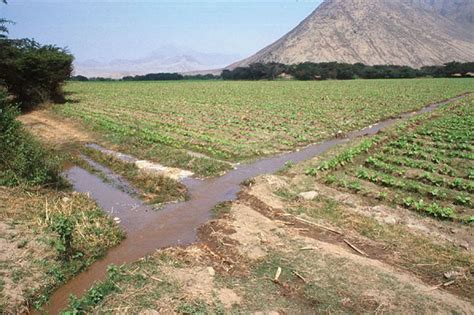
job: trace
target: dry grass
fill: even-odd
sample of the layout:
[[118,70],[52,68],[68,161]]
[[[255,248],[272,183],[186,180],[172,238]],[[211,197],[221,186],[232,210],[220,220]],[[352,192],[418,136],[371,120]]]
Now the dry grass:
[[[0,308],[3,313],[12,314],[24,311],[33,306],[38,306],[45,302],[52,290],[71,277],[82,270],[104,254],[107,249],[118,244],[124,236],[118,227],[86,196],[81,194],[40,189],[25,190],[17,188],[10,188],[0,187],[0,240],[2,244],[1,262],[3,272],[0,277],[0,283],[4,283],[0,297]],[[74,255],[70,261],[61,261],[55,246],[58,242],[58,236],[52,229],[59,217],[69,218],[73,224],[73,243]]]

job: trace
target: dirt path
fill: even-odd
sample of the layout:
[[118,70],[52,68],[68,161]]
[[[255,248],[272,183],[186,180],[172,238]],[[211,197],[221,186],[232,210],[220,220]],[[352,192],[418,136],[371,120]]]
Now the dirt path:
[[[179,245],[188,245],[194,243],[197,239],[196,230],[211,218],[210,210],[219,203],[236,199],[242,182],[263,174],[275,173],[289,162],[298,163],[319,155],[336,146],[358,137],[375,134],[384,128],[397,123],[400,119],[390,119],[359,131],[351,132],[344,138],[331,140],[307,147],[299,151],[262,159],[252,164],[239,166],[222,177],[209,179],[204,181],[189,179],[184,181],[188,188],[191,196],[190,200],[182,203],[169,205],[159,212],[152,213],[142,208],[135,207],[131,210],[114,213],[121,221],[128,233],[128,237],[120,246],[109,252],[105,258],[92,266],[89,270],[78,276],[56,292],[51,298],[50,303],[45,310],[53,315],[66,306],[69,295],[74,294],[80,296],[97,280],[104,279],[108,265],[128,263],[135,261],[161,248]],[[82,172],[78,172],[84,178],[74,177],[78,174],[68,174],[78,191],[93,193],[90,183],[91,177],[85,176]],[[447,309],[458,307],[462,310],[467,310],[471,305],[451,295],[447,295]],[[255,239],[250,239],[244,243],[251,247],[245,253],[250,259],[259,257],[263,252],[254,246]],[[418,113],[433,111],[439,106],[450,102],[454,99],[430,105],[419,112],[401,115],[401,118],[407,118]],[[105,197],[109,200],[98,199],[98,203],[106,210],[111,210],[110,200],[116,197],[116,192],[111,192]],[[255,226],[255,234],[266,229],[263,227]],[[56,132],[46,133],[46,137],[54,138]],[[239,243],[246,234],[242,232],[238,238]],[[386,271],[391,268],[377,265]],[[430,293],[434,299],[438,292]],[[420,291],[427,289],[420,284]],[[249,209],[248,214],[251,218],[253,214]],[[72,134],[70,139],[77,141]],[[317,246],[324,247],[329,245],[322,246],[319,242]],[[98,185],[107,185],[103,183]],[[409,282],[414,280],[410,278]]]
[[79,125],[72,120],[56,117],[46,110],[41,110],[37,111],[33,111],[19,117],[19,120],[30,130],[32,134],[53,145],[62,145],[76,143],[86,143],[93,142],[94,137],[89,133],[85,132]]

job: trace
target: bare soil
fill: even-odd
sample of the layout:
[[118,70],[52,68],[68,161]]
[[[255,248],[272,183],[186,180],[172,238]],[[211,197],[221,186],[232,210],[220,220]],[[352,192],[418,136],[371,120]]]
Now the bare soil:
[[23,115],[18,118],[30,131],[34,135],[39,137],[50,144],[58,145],[62,145],[74,143],[88,143],[93,142],[94,136],[83,129],[80,125],[69,119],[67,119],[56,117],[48,110],[40,110],[36,111],[33,111]]

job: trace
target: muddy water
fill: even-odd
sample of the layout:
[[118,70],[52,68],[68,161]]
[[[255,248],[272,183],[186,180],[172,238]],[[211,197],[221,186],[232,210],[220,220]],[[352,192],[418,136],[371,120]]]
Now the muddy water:
[[187,186],[191,197],[189,201],[176,204],[169,204],[159,211],[154,211],[132,196],[125,188],[129,185],[122,180],[113,177],[113,173],[102,167],[102,171],[111,177],[111,184],[106,183],[100,178],[80,168],[75,167],[69,170],[66,175],[76,191],[89,193],[105,211],[120,219],[121,224],[127,233],[127,238],[117,247],[109,251],[105,258],[95,263],[85,272],[79,275],[54,293],[45,309],[50,314],[56,314],[67,305],[69,294],[80,296],[96,281],[104,279],[106,275],[107,266],[114,264],[118,265],[135,261],[161,248],[191,244],[197,240],[197,229],[211,218],[211,209],[220,202],[235,200],[241,188],[240,183],[259,175],[274,173],[283,167],[288,162],[298,163],[315,157],[338,145],[358,137],[376,134],[382,129],[413,115],[432,111],[442,105],[461,97],[430,105],[419,111],[402,115],[398,118],[387,120],[359,131],[350,133],[342,139],[335,139],[309,146],[296,152],[285,153],[272,157],[262,159],[250,164],[239,166],[222,177],[214,178],[203,181],[191,178],[186,179],[182,182]]

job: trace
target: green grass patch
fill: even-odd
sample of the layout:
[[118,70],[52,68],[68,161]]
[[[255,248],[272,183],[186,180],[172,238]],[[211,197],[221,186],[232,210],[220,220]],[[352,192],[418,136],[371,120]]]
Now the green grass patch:
[[141,193],[141,198],[145,201],[152,204],[161,204],[169,202],[182,201],[188,199],[187,190],[185,186],[175,180],[162,176],[145,173],[137,168],[134,164],[124,162],[110,155],[104,154],[97,150],[89,148],[83,148],[82,152],[93,160],[110,169],[115,173],[126,179],[133,187],[138,189]]

